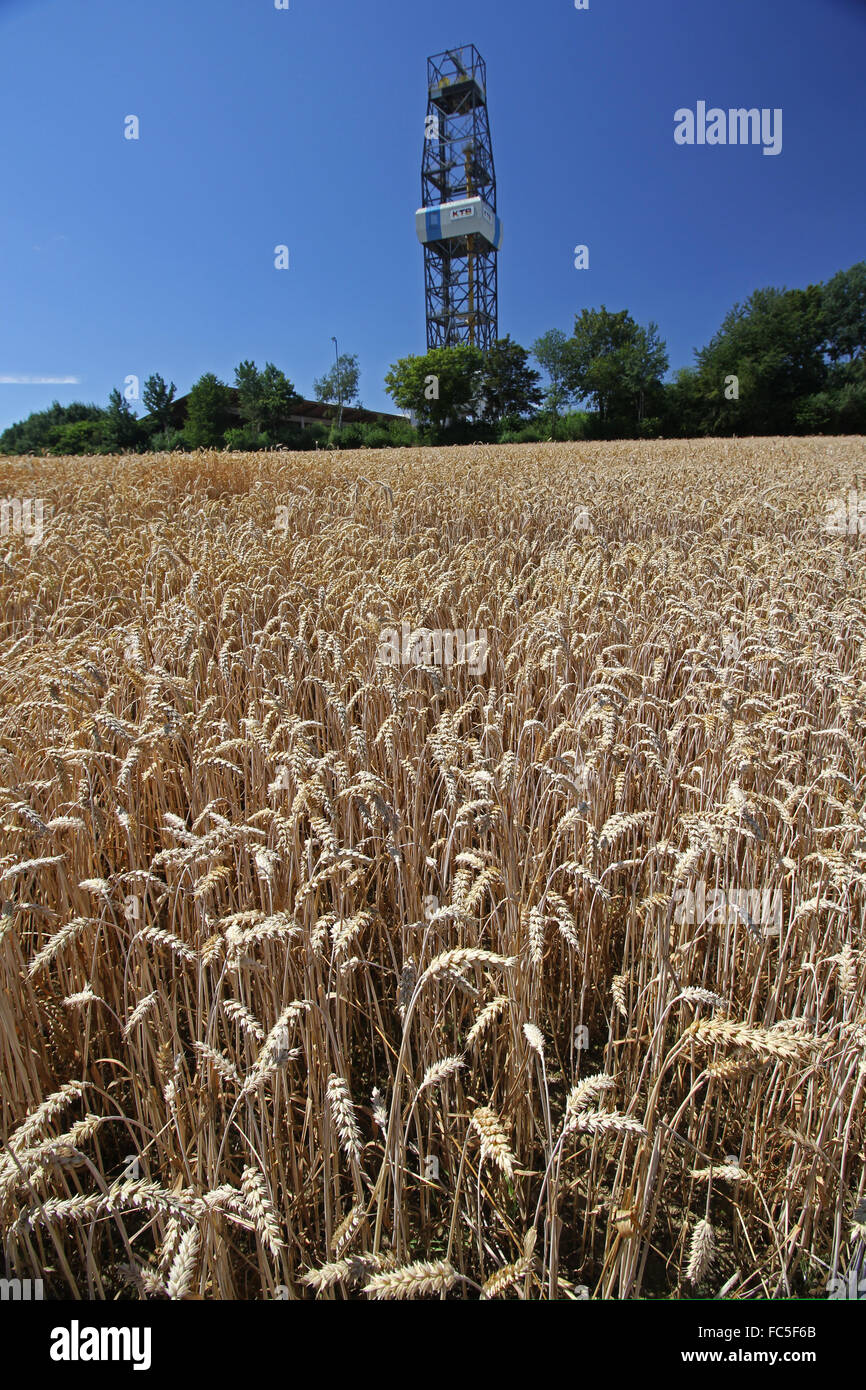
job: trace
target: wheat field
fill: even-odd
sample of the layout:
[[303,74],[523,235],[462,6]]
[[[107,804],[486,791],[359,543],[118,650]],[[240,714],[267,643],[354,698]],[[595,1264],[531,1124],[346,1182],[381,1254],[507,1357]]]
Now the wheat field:
[[[5,496],[45,499],[42,541],[12,531],[0,539],[0,979],[0,1223],[7,1276],[43,1278],[47,1297],[97,1299],[667,1298],[824,1296],[829,1280],[862,1259],[866,1234],[866,936],[866,551],[856,527],[826,527],[828,504],[857,488],[866,439],[762,439],[399,450],[0,461]],[[484,661],[447,644],[387,660],[382,632],[484,632]]]

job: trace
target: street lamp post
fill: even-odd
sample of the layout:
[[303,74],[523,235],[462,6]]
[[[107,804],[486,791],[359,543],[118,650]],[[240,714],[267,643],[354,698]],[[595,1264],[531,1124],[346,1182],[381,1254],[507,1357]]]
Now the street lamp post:
[[336,336],[332,335],[332,340],[335,345],[335,359],[337,378],[339,408],[338,425],[338,432],[341,432],[342,426],[342,413],[343,409],[342,396],[342,388],[341,379],[339,373],[339,358],[338,345]]

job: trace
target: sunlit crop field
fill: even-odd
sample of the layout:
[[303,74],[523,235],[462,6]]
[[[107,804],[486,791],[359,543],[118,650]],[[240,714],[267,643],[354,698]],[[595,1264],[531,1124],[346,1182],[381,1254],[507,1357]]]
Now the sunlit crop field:
[[8,1276],[43,1278],[47,1297],[239,1299],[777,1297],[825,1293],[862,1258],[866,1232],[863,1094],[866,1086],[866,546],[856,512],[866,441],[852,438],[502,446],[435,450],[0,461],[0,493],[44,503],[36,533],[7,506],[0,546],[0,899],[0,1216]]

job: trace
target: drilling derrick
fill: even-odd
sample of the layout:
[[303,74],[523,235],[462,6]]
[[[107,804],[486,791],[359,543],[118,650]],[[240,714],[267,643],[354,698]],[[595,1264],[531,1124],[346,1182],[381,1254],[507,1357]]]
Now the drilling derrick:
[[486,67],[474,45],[450,50],[428,59],[428,101],[422,169],[422,206],[416,213],[416,232],[424,250],[427,349],[471,343],[486,351],[498,338],[497,261],[503,231],[496,209],[496,183],[486,98]]

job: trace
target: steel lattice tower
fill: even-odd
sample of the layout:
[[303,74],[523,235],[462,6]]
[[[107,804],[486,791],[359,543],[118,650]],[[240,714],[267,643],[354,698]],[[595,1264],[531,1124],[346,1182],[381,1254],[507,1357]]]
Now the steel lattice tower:
[[497,259],[503,231],[496,210],[496,182],[487,106],[486,67],[476,48],[471,45],[447,51],[428,59],[428,101],[422,169],[422,206],[416,214],[416,230],[424,249],[427,349],[473,343],[486,351],[498,338]]

